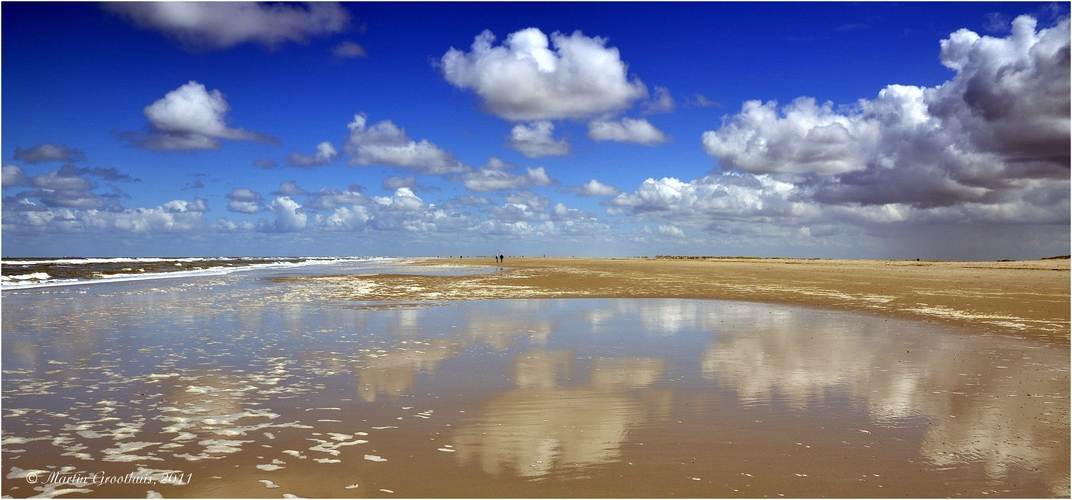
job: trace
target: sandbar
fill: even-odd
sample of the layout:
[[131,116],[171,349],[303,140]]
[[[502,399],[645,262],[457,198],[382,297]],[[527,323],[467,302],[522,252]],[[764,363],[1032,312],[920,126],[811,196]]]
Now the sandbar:
[[411,263],[426,266],[491,266],[494,272],[459,276],[392,274],[306,277],[329,285],[337,298],[376,301],[460,300],[516,298],[671,298],[739,300],[862,312],[940,323],[982,333],[1009,334],[1068,345],[1070,329],[1070,267],[1068,257],[1025,261],[995,262],[903,261],[761,258],[507,258],[500,264],[489,258],[424,258]]

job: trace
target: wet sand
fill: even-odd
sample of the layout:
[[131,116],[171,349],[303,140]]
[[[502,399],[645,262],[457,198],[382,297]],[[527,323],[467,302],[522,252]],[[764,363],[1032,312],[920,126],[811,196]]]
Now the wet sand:
[[[727,263],[715,277],[707,262],[520,259],[490,273],[472,274],[476,260],[431,260],[395,271],[343,276],[284,276],[243,280],[239,276],[41,291],[38,295],[5,295],[3,305],[3,387],[2,492],[11,497],[387,497],[1049,497],[1070,495],[1069,352],[1066,335],[988,322],[1008,320],[977,314],[958,326],[908,320],[853,301],[870,293],[868,288],[836,288],[835,276],[854,283],[840,262],[828,273],[784,271],[780,305],[760,296],[775,285],[773,271],[749,282],[755,262]],[[688,299],[684,293],[743,293],[748,302]],[[146,484],[97,484],[74,481],[97,473],[103,478],[138,477]],[[905,282],[920,289],[928,282],[917,269]],[[830,301],[821,309],[796,305],[816,297]],[[890,294],[884,305],[916,296]]]
[[490,259],[429,259],[416,262],[426,266],[486,266],[499,270],[489,274],[462,276],[431,276],[389,275],[317,278],[322,282],[334,285],[336,296],[365,300],[453,300],[507,298],[673,298],[741,300],[873,313],[916,320],[932,321],[973,331],[1010,334],[1069,344],[1070,327],[1070,267],[1068,259],[1003,262],[937,262],[726,258],[706,259],[627,259],[507,258],[501,266]]

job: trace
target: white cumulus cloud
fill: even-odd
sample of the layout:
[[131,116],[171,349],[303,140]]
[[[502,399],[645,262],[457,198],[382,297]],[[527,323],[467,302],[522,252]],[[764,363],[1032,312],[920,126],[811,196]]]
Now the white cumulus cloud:
[[349,230],[355,230],[364,228],[373,217],[367,208],[363,206],[356,205],[348,207],[337,207],[331,215],[321,219],[320,225],[327,228],[333,228]]
[[128,132],[121,134],[135,146],[150,150],[170,150],[183,151],[221,148],[221,138],[236,141],[253,141],[279,145],[278,138],[240,128],[227,128],[226,123],[230,107],[221,91],[217,89],[209,92],[203,84],[191,80],[143,109],[145,115],[154,132],[150,134]]
[[306,202],[305,207],[314,210],[333,210],[343,205],[354,204],[363,204],[368,202],[369,198],[360,193],[360,186],[352,185],[345,190],[341,190],[328,188],[322,188],[315,192],[311,196]]
[[529,28],[509,34],[502,45],[494,46],[495,36],[487,30],[476,36],[469,53],[452,48],[439,61],[446,81],[460,88],[473,90],[482,100],[486,111],[511,121],[532,121],[568,118],[582,119],[630,108],[636,100],[648,96],[647,88],[640,80],[628,78],[627,67],[616,48],[606,46],[607,40],[599,37],[587,37],[578,31],[570,35],[555,32],[549,37],[537,28]]
[[397,176],[389,176],[383,179],[382,186],[385,190],[395,190],[402,187],[410,188],[411,190],[420,188],[420,184],[414,176],[410,175],[405,177]]
[[164,204],[160,207],[164,212],[171,213],[205,212],[209,211],[206,199],[195,197],[194,201],[192,202],[184,200],[173,200]]
[[589,123],[588,128],[588,137],[596,141],[602,141],[606,140],[625,143],[634,143],[651,146],[668,142],[666,135],[645,119],[634,119],[626,117],[619,120],[596,120]]
[[675,226],[671,225],[660,225],[658,228],[658,233],[664,236],[669,236],[675,238],[683,238],[687,235],[679,228]]
[[[124,210],[118,198],[130,197],[113,184],[107,184],[112,192],[98,195],[92,191],[96,186],[82,175],[94,175],[107,180],[134,180],[128,175],[119,173],[116,169],[90,168],[78,168],[71,164],[67,164],[54,171],[29,177],[20,167],[8,165],[3,168],[3,186],[8,187],[25,187],[37,189],[20,192],[10,199],[5,199],[5,208],[17,211],[34,210],[40,206],[27,200],[37,198],[43,206],[118,212]],[[19,200],[15,203],[8,202]]]
[[801,194],[821,203],[863,206],[901,204],[937,213],[975,214],[983,218],[966,220],[992,220],[1000,214],[1039,213],[1041,222],[1067,217],[1070,153],[1069,19],[1063,19],[1051,28],[1039,29],[1036,20],[1026,15],[1013,20],[1012,32],[1004,38],[981,36],[964,28],[941,42],[940,59],[956,76],[934,88],[890,84],[873,99],[861,99],[851,106],[841,107],[802,97],[781,108],[774,102],[746,101],[739,113],[724,118],[721,128],[702,134],[705,151],[718,159],[721,167],[756,174],[787,174],[802,188]]
[[769,175],[723,174],[686,182],[671,177],[645,180],[634,193],[622,193],[607,201],[613,207],[627,207],[630,212],[636,215],[651,215],[674,221],[680,225],[703,226],[716,220],[743,219],[762,221],[766,218],[775,217],[786,218],[807,216],[812,212],[810,203],[795,200],[796,188],[792,183],[777,180]]
[[702,136],[702,142],[707,153],[718,158],[723,166],[753,173],[806,173],[837,174],[866,168],[866,151],[877,141],[878,123],[859,114],[847,116],[836,111],[830,101],[819,106],[813,98],[799,98],[779,110],[776,102],[748,101],[742,106],[742,110],[718,130],[705,132]]
[[341,32],[350,25],[350,15],[346,8],[336,3],[311,3],[301,6],[280,3],[228,2],[116,2],[105,4],[105,8],[130,19],[139,26],[156,30],[178,41],[188,50],[222,49],[245,43],[258,43],[272,49],[287,41],[304,43],[311,37]]
[[2,166],[2,186],[20,186],[28,184],[29,178],[23,169],[15,165],[9,165],[11,164]]
[[308,167],[326,165],[331,163],[338,157],[338,152],[330,142],[326,141],[319,143],[316,147],[316,153],[313,155],[303,155],[297,152],[291,153],[286,159],[287,165],[301,167]]
[[374,197],[373,201],[382,208],[386,210],[397,211],[418,211],[427,208],[423,200],[414,194],[411,189],[403,187],[397,189],[392,197]]
[[546,196],[537,194],[527,190],[523,190],[503,197],[508,204],[520,205],[532,210],[539,211],[546,210],[550,205],[550,199]]
[[350,165],[384,165],[407,169],[417,173],[438,175],[465,172],[471,169],[449,152],[424,139],[419,142],[412,141],[402,129],[389,120],[385,120],[368,127],[366,114],[357,114],[348,126],[350,132],[343,149],[351,156]]
[[642,108],[645,114],[669,113],[673,111],[676,106],[675,101],[666,87],[655,86],[652,98],[648,101],[642,102]]
[[615,196],[622,192],[616,187],[604,184],[595,179],[593,179],[588,182],[579,186],[570,186],[565,190],[576,193],[579,196],[585,197],[604,196]]
[[284,196],[291,197],[310,194],[303,189],[300,188],[294,180],[290,180],[281,182],[279,189],[271,194],[279,196]]
[[263,198],[261,194],[246,188],[236,188],[224,196],[230,200],[227,206],[228,211],[250,214],[257,213],[265,210],[263,203]]
[[91,208],[82,209],[78,207],[46,209],[27,202],[22,210],[11,210],[6,199],[3,214],[4,231],[20,232],[79,233],[92,232],[96,234],[107,232],[147,233],[172,232],[194,232],[204,227],[204,213],[207,209],[204,200],[197,199],[193,202],[174,200],[154,208],[145,208],[110,210],[102,210]]
[[16,148],[14,154],[15,159],[34,164],[48,162],[73,162],[85,160],[85,155],[83,151],[65,146],[59,146],[46,142],[27,149]]
[[539,121],[528,124],[519,124],[513,127],[507,144],[529,158],[534,158],[548,156],[568,156],[571,152],[571,144],[564,139],[553,139],[554,125],[549,121]]
[[262,230],[278,232],[297,232],[302,230],[306,227],[307,221],[307,215],[299,204],[288,197],[284,196],[276,198],[267,208],[274,214],[275,220],[270,226],[266,225],[262,226]]
[[1037,20],[1029,16],[1020,16],[1013,21],[1011,34],[1004,38],[982,36],[963,28],[941,42],[941,62],[958,73],[953,80],[930,91],[927,97],[928,109],[948,127],[956,126],[978,150],[997,153],[1007,159],[1030,163],[1019,168],[1032,172],[1017,172],[1028,175],[1058,175],[1067,178],[1070,143],[1070,103],[1069,18],[1063,18],[1052,28],[1037,30]]
[[549,177],[543,167],[527,168],[525,174],[513,174],[507,171],[516,168],[516,166],[493,157],[488,164],[476,171],[465,174],[459,178],[466,189],[476,192],[497,191],[515,189],[532,186],[549,186],[558,183]]

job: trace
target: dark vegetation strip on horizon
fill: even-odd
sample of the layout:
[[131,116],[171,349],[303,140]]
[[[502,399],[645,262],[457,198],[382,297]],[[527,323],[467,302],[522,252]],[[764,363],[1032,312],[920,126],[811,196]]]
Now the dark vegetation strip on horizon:
[[[805,258],[783,257],[768,257],[746,256],[686,256],[664,255],[656,255],[655,260],[807,260],[811,261],[820,260],[844,260],[842,259]],[[1069,260],[1072,256],[1068,255],[1045,257],[1037,259],[1024,259],[1027,260]],[[949,262],[944,260],[914,259],[878,259],[881,260],[898,260],[922,262]],[[1007,259],[1002,259],[994,262],[1017,262],[1017,260]],[[850,259],[853,260],[872,260],[870,259]]]

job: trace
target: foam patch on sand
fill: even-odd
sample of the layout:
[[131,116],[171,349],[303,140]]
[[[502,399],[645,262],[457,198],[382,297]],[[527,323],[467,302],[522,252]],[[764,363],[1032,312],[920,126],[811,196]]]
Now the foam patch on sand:
[[144,455],[138,455],[130,454],[130,452],[140,451],[145,448],[162,444],[161,442],[121,442],[116,447],[103,449],[101,452],[104,456],[102,460],[108,462],[132,462],[148,460],[155,461],[162,461],[163,459],[152,454]]
[[992,314],[964,311],[942,306],[919,304],[919,307],[905,308],[905,310],[919,313],[925,315],[934,316],[951,319],[970,320],[979,320],[983,322],[1020,330],[1028,328],[1027,323],[1031,321],[1019,317],[1013,316]]
[[334,442],[313,438],[306,438],[309,440],[320,443],[308,449],[312,451],[327,453],[333,456],[336,456],[340,454],[339,448],[345,446],[350,446],[368,443],[368,440],[359,439],[347,442],[344,441],[340,442]]

